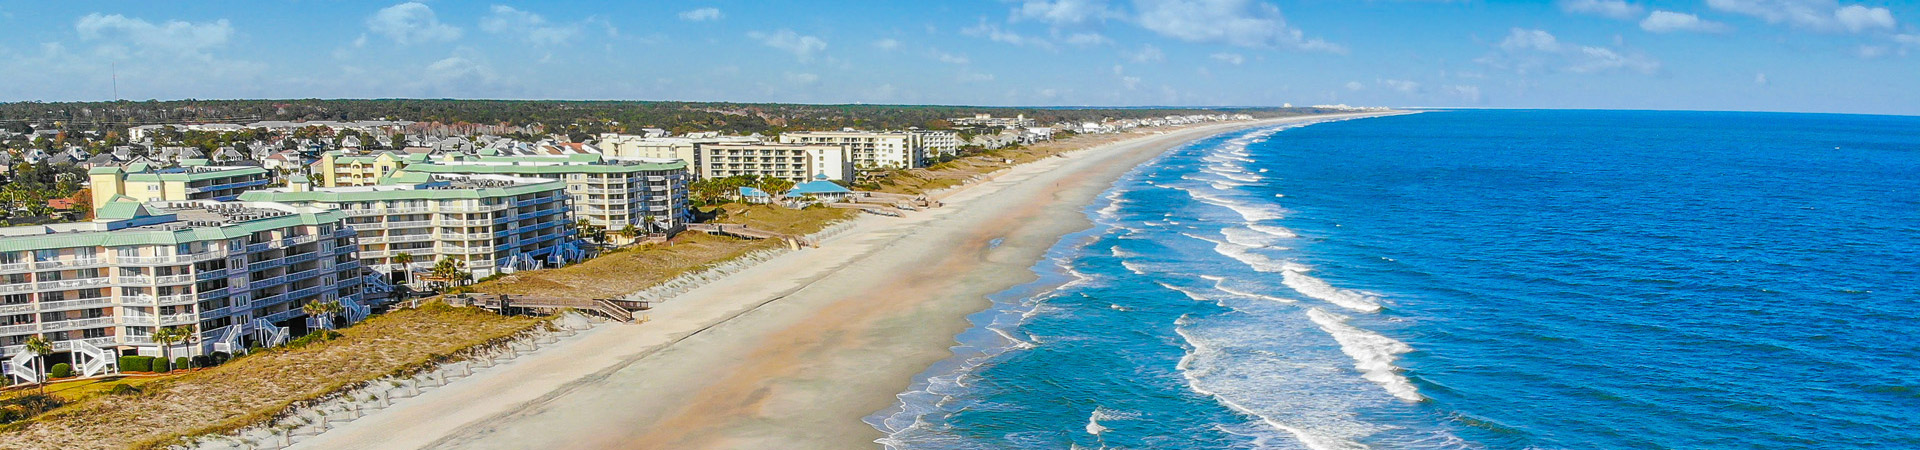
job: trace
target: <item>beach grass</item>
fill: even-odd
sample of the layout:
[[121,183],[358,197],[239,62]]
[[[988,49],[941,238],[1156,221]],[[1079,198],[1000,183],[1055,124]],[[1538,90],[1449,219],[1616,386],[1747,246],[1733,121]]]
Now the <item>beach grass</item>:
[[220,366],[143,382],[137,395],[104,395],[105,383],[98,390],[39,417],[0,428],[0,448],[41,449],[73,449],[162,448],[179,442],[183,437],[226,432],[268,421],[298,402],[315,399],[391,374],[427,368],[455,353],[533,329],[545,322],[541,318],[501,316],[484,311],[432,303],[428,306],[375,316],[340,332],[341,337],[296,348],[275,349],[241,357]]

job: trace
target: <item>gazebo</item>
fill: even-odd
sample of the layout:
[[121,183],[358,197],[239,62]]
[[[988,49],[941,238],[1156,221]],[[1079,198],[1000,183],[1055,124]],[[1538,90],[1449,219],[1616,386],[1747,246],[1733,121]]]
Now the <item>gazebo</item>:
[[772,196],[766,192],[760,189],[752,187],[740,187],[738,191],[738,196],[744,201],[751,204],[764,204],[773,202]]
[[841,202],[853,194],[851,190],[829,180],[825,175],[816,175],[815,180],[798,184],[784,195],[790,198],[809,198],[824,202]]

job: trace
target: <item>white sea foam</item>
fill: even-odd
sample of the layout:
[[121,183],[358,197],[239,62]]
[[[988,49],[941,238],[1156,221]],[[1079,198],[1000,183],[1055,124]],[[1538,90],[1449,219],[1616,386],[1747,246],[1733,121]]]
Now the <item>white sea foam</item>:
[[1347,323],[1347,317],[1313,308],[1308,311],[1309,318],[1334,338],[1344,352],[1355,360],[1355,368],[1363,374],[1363,378],[1379,385],[1392,395],[1403,400],[1415,402],[1423,400],[1416,387],[1405,377],[1399,373],[1400,368],[1394,364],[1400,354],[1412,351],[1411,347],[1404,343],[1368,330],[1358,328]]
[[1282,272],[1284,285],[1306,296],[1325,301],[1355,311],[1372,313],[1382,310],[1378,297],[1367,292],[1337,288],[1323,280],[1307,274],[1309,268],[1296,264],[1284,264]]
[[1291,299],[1261,294],[1233,288],[1228,286],[1225,279],[1215,278],[1215,289],[1234,295],[1244,297],[1283,303],[1297,303],[1295,300]]
[[1283,227],[1257,224],[1250,224],[1245,226],[1249,229],[1270,235],[1276,237],[1288,239],[1298,238],[1298,235],[1291,230]]
[[1205,192],[1198,189],[1184,189],[1192,198],[1210,204],[1227,208],[1239,214],[1245,221],[1252,222],[1277,219],[1284,217],[1284,210],[1275,205],[1252,203],[1233,199]]
[[1213,249],[1217,253],[1239,261],[1253,269],[1260,272],[1280,272],[1289,264],[1258,253],[1252,252],[1253,247],[1186,233],[1182,233],[1183,235],[1215,244]]
[[[1370,448],[1353,440],[1314,431],[1300,425],[1285,422],[1270,414],[1266,414],[1218,391],[1214,381],[1216,372],[1231,371],[1235,366],[1225,363],[1230,358],[1209,340],[1199,337],[1189,329],[1193,319],[1183,315],[1176,323],[1175,331],[1191,349],[1176,363],[1176,368],[1186,379],[1191,390],[1209,398],[1234,411],[1259,419],[1262,423],[1293,436],[1303,445],[1314,450],[1365,450]],[[1226,379],[1236,379],[1233,373],[1219,374]]]
[[1251,228],[1235,227],[1230,227],[1219,230],[1227,241],[1239,245],[1258,248],[1270,247],[1278,243],[1284,236],[1258,231]]

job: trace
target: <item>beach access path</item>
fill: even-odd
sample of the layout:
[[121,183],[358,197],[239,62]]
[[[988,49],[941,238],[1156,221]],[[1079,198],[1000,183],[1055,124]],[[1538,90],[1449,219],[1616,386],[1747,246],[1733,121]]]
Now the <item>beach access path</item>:
[[875,448],[880,434],[861,419],[893,404],[915,375],[950,355],[955,336],[969,327],[965,317],[990,305],[985,296],[1038,278],[1030,269],[1064,235],[1090,227],[1083,209],[1128,170],[1179,144],[1235,129],[1330,118],[1316,116],[1197,126],[1071,152],[997,172],[991,179],[946,193],[943,207],[895,217],[861,216],[851,230],[820,242],[820,247],[788,253],[665,302],[644,314],[646,323],[604,325],[548,348],[430,391],[296,444],[301,449],[401,449],[434,448],[489,449],[681,449],[732,448],[828,449]]

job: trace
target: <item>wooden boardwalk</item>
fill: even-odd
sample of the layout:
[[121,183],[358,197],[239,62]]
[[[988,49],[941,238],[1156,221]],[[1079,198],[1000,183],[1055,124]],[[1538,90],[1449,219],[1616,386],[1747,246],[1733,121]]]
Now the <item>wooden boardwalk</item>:
[[648,302],[612,299],[585,299],[519,295],[469,293],[447,296],[448,300],[454,302],[463,302],[505,314],[534,312],[551,314],[563,309],[572,309],[601,316],[621,322],[630,322],[634,320],[633,311],[650,309]]
[[817,243],[812,242],[805,237],[791,235],[753,228],[740,224],[723,224],[695,223],[686,225],[688,231],[697,231],[711,234],[731,236],[746,239],[778,239],[792,242],[800,246],[817,247]]

